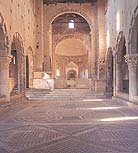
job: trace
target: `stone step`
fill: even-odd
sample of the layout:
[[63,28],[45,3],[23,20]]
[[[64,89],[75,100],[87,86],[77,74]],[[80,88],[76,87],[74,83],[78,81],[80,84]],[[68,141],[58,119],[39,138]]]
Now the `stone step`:
[[50,96],[48,95],[53,96],[64,96],[62,95],[67,96],[74,96],[87,95],[91,95],[94,93],[92,91],[88,90],[75,90],[69,89],[71,90],[65,90],[67,89],[63,90],[59,89],[60,90],[55,90],[51,92],[43,91],[37,91],[39,90],[35,91],[31,90],[32,91],[27,91],[26,93],[27,95],[42,96],[46,96],[44,95]]
[[58,89],[60,90],[57,89],[55,90],[52,92],[50,92],[55,94],[58,93],[56,94],[64,93],[77,94],[86,93],[88,93],[92,92],[88,89]]
[[81,98],[88,99],[100,97],[98,98],[103,98],[107,97],[103,94],[94,94],[96,93],[92,91],[87,89],[55,89],[54,91],[50,92],[46,91],[36,90],[27,91],[26,95],[28,98],[29,99],[35,99],[39,100],[44,99],[48,100],[69,99],[83,99]]

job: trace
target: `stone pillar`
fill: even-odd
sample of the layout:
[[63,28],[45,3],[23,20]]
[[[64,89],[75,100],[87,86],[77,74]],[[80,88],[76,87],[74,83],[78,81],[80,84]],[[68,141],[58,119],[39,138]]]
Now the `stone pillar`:
[[43,68],[43,1],[41,0],[36,0],[35,10],[36,14],[35,12],[36,29],[35,28],[36,34],[36,42],[35,57],[35,70],[41,72]]
[[91,55],[92,53],[91,59],[92,57],[91,72],[91,77],[93,81],[94,79],[94,82],[97,78],[97,63],[98,55],[99,55],[97,46],[98,44],[98,36],[97,38],[98,34],[99,29],[98,31],[97,13],[97,4],[96,4],[92,6],[92,13],[93,23],[91,29],[91,34],[90,32],[91,36],[91,53],[92,51]]
[[98,28],[97,31],[98,29],[97,34],[97,42],[98,40],[97,47],[97,53],[98,51],[97,59],[99,60],[98,67],[98,80],[100,80],[105,81],[106,79],[105,63],[106,52],[107,48],[106,43],[106,36],[105,17],[104,15],[105,11],[105,0],[103,0],[99,1],[101,0],[97,1],[97,25],[98,23],[97,28]]
[[[52,47],[52,25],[50,25],[49,34],[48,32],[49,40],[49,48],[47,53],[51,58],[53,53],[52,50],[53,52]],[[54,59],[50,59],[52,60]],[[52,65],[52,61],[51,62]],[[53,65],[52,66],[53,68]]]
[[137,25],[134,25],[133,29],[132,30],[132,38],[131,43],[132,41],[131,46],[131,54],[133,54],[137,53],[137,36],[138,30]]
[[119,51],[116,55],[116,61],[115,59],[116,64],[115,62],[116,66],[116,71],[115,69],[116,73],[116,95],[120,90],[121,92],[123,87],[123,83],[122,70],[122,61],[121,56]]
[[9,68],[10,58],[8,57],[0,57],[0,97],[5,97],[7,101],[10,101],[10,95],[9,80]]
[[113,54],[113,96],[116,96],[116,54],[114,49]]
[[92,46],[92,35],[90,32],[89,36],[88,47],[89,45],[88,50],[88,77],[91,78],[92,68],[92,51],[93,53]]
[[128,64],[129,72],[129,100],[133,100],[134,95],[135,96],[138,96],[138,89],[137,78],[138,80],[137,76],[137,72],[138,60],[138,54],[129,54],[125,56],[127,64]]
[[55,55],[55,49],[56,45],[55,47],[53,41],[54,37],[53,39],[52,26],[52,24],[50,24],[48,31],[50,31],[48,33],[49,41],[48,39],[49,45],[48,52],[47,53],[51,58],[51,64],[52,78],[55,78],[56,76],[56,64],[55,60],[56,62]]

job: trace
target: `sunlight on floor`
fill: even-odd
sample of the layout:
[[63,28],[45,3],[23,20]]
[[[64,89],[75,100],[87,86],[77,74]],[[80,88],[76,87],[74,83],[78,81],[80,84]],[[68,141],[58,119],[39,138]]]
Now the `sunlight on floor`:
[[123,117],[113,118],[109,118],[101,119],[101,121],[106,121],[108,122],[113,121],[122,121],[133,120],[137,120],[138,118],[138,116],[133,116],[129,117]]
[[119,109],[121,107],[97,107],[93,108],[79,108],[79,110],[106,110]]
[[83,101],[87,102],[92,101],[96,101],[94,102],[99,101],[105,101],[102,99],[84,99]]

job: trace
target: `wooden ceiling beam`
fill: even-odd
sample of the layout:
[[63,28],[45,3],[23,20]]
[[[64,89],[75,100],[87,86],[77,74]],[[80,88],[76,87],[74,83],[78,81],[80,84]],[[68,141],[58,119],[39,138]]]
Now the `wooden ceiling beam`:
[[98,0],[43,0],[45,5],[46,3],[47,5],[51,4],[64,3],[93,3],[97,1]]

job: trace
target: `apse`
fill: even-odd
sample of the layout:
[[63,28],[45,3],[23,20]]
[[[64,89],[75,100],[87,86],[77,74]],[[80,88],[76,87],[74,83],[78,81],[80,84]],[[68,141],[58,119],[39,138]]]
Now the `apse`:
[[64,40],[59,43],[56,48],[56,54],[64,56],[79,56],[87,54],[87,53],[86,49],[85,49],[83,44],[81,40],[72,38],[71,38]]

